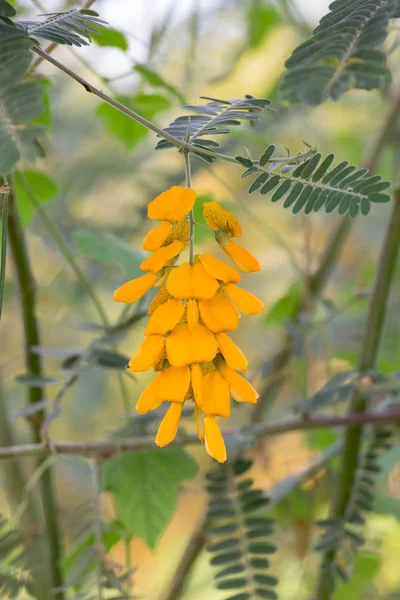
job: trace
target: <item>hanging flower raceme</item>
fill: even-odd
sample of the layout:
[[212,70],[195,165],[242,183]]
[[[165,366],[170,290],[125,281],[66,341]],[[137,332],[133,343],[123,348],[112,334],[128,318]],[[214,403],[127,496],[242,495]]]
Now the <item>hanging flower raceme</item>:
[[[162,221],[145,236],[143,248],[152,253],[139,266],[146,274],[126,283],[114,293],[114,300],[127,303],[135,302],[153,286],[160,287],[149,307],[149,321],[145,330],[145,337],[136,354],[129,363],[128,369],[134,373],[153,369],[157,374],[140,396],[136,408],[140,414],[157,409],[166,402],[169,406],[156,434],[156,444],[162,447],[170,443],[176,436],[184,403],[193,400],[198,437],[205,445],[207,452],[219,462],[226,461],[226,449],[217,419],[230,417],[230,398],[238,402],[256,403],[258,393],[241,373],[248,368],[247,358],[226,333],[237,329],[241,315],[252,315],[263,311],[263,303],[251,293],[238,286],[242,278],[236,269],[208,253],[194,254],[190,223],[194,223],[192,210],[197,196],[192,189],[175,186],[161,194],[148,205],[148,218]],[[215,202],[203,203],[204,216],[218,243],[242,272],[259,271],[259,263],[250,253],[230,239],[241,236],[241,227],[235,216]],[[191,261],[175,264],[187,244],[191,245]]]

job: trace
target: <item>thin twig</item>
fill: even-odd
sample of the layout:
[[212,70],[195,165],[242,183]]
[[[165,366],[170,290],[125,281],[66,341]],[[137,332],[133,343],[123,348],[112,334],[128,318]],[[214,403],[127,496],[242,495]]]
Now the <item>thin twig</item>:
[[8,202],[10,189],[6,177],[3,177],[3,186],[0,186],[0,199],[2,212],[1,225],[1,245],[0,268],[0,323],[1,319],[5,285],[6,265],[7,243],[7,239],[8,207]]
[[[0,448],[0,459],[27,456],[45,456],[54,452],[58,454],[79,454],[87,456],[93,456],[97,455],[107,457],[126,451],[139,450],[154,448],[154,436],[145,436],[117,441],[106,440],[102,441],[73,441],[55,442],[49,447],[42,444],[27,444],[4,448]],[[372,412],[360,414],[356,413],[341,417],[337,416],[311,417],[306,420],[302,418],[293,418],[258,425],[254,427],[254,438],[259,439],[263,437],[283,434],[294,431],[309,430],[334,427],[352,427],[356,425],[365,424],[400,423],[400,409],[382,412]],[[188,434],[176,437],[171,446],[180,447],[200,443],[196,434]],[[240,428],[224,430],[224,434],[227,438],[235,436],[243,437],[249,435]]]

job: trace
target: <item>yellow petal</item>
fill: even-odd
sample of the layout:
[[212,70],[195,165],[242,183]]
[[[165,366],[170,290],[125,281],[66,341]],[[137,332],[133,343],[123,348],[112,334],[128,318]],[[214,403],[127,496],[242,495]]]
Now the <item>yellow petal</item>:
[[203,203],[203,214],[205,219],[210,227],[215,230],[223,230],[231,237],[235,238],[240,237],[242,233],[240,224],[237,218],[229,211],[216,202],[212,201]]
[[218,370],[209,373],[202,378],[202,399],[201,410],[207,415],[211,415],[225,417],[225,418],[230,416],[230,390],[228,382],[224,379]]
[[170,401],[183,403],[190,384],[190,370],[188,366],[178,367],[172,366],[162,371],[157,375],[159,387],[159,398],[163,401]]
[[202,403],[202,382],[203,376],[201,366],[198,364],[193,364],[191,367],[191,382],[195,403],[197,407],[201,407]]
[[192,331],[194,327],[198,324],[199,314],[198,302],[196,300],[190,299],[187,303],[187,321],[189,329]]
[[213,333],[203,326],[199,324],[191,331],[186,323],[181,323],[176,326],[166,340],[167,357],[171,365],[179,367],[200,362],[206,362],[212,360],[216,355],[218,348],[218,344]]
[[228,365],[232,368],[237,370],[244,371],[247,369],[248,365],[247,359],[243,353],[237,345],[224,333],[218,333],[216,336],[218,343],[220,351]]
[[183,299],[191,298],[192,291],[191,280],[191,273],[192,267],[187,263],[183,263],[177,267],[173,268],[170,272],[167,279],[166,286],[169,293],[173,296],[177,298],[185,298]]
[[242,272],[253,272],[261,270],[260,264],[254,256],[244,248],[231,240],[227,244],[223,244],[222,248],[235,264]]
[[171,295],[177,298],[188,299],[207,299],[213,297],[219,288],[219,284],[217,280],[206,273],[201,264],[197,264],[192,267],[188,263],[184,263],[170,271],[166,285],[167,289]]
[[148,217],[155,220],[176,221],[189,213],[193,208],[196,197],[195,191],[190,188],[184,188],[180,186],[173,186],[155,198],[148,206]]
[[165,286],[162,286],[156,295],[151,302],[149,306],[148,315],[152,315],[155,310],[169,299],[171,298],[171,296],[167,290]]
[[173,329],[181,319],[185,311],[185,306],[182,300],[176,300],[170,299],[158,307],[153,313],[145,330],[145,335],[158,334],[164,334]]
[[225,283],[236,283],[240,282],[241,278],[239,273],[234,268],[220,260],[214,257],[209,253],[205,253],[198,256],[202,265],[208,274],[213,277]]
[[157,281],[157,276],[152,273],[148,273],[140,277],[129,281],[115,291],[113,297],[115,301],[127,303],[133,303],[143,296]]
[[235,330],[239,324],[239,316],[237,310],[230,301],[222,293],[217,293],[214,297],[208,300],[199,300],[199,310],[201,318],[205,326],[212,331],[217,333],[223,331],[228,331]]
[[140,396],[136,405],[136,409],[138,413],[143,414],[156,409],[161,405],[161,401],[159,398],[159,388],[158,375],[145,389]]
[[230,283],[225,285],[223,289],[225,293],[232,301],[236,305],[240,312],[247,315],[251,315],[262,312],[264,310],[264,306],[263,302],[256,297],[256,296],[245,290],[240,288],[234,284]]
[[145,259],[140,265],[140,269],[150,271],[156,273],[162,269],[162,267],[166,265],[168,261],[178,255],[182,250],[184,245],[180,240],[176,240],[167,246],[164,246],[160,248],[150,256]]
[[204,428],[202,420],[202,414],[200,410],[196,404],[194,408],[195,412],[196,432],[199,440],[203,443],[204,443]]
[[226,461],[227,457],[225,445],[222,434],[219,429],[216,417],[208,415],[206,415],[204,419],[204,425],[205,447],[208,454],[220,463],[224,463]]
[[229,384],[231,395],[237,402],[256,403],[259,396],[258,392],[253,387],[246,379],[234,370],[222,360],[217,360],[217,367],[225,381]]
[[170,222],[164,221],[149,232],[144,238],[142,246],[145,250],[149,251],[154,252],[160,248],[164,243],[167,239],[170,234],[171,226]]
[[137,354],[129,361],[128,369],[133,372],[147,371],[154,363],[158,361],[163,352],[165,341],[164,337],[160,335],[150,335],[144,339]]
[[192,285],[193,293],[192,297],[199,299],[208,299],[213,297],[216,293],[219,288],[219,284],[217,280],[213,277],[212,277],[207,273],[202,265],[199,263],[192,266]]
[[161,422],[156,435],[155,442],[159,447],[163,447],[167,445],[174,440],[177,432],[182,411],[182,405],[174,402],[172,402],[167,412]]

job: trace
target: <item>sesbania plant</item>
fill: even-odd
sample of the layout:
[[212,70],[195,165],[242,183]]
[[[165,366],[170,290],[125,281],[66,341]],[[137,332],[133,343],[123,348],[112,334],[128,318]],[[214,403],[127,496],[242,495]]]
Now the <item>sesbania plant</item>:
[[[224,441],[216,417],[230,417],[230,396],[239,402],[255,403],[259,394],[239,372],[246,371],[248,364],[245,355],[229,337],[226,332],[235,330],[239,326],[240,314],[251,315],[263,311],[263,303],[251,293],[236,285],[242,278],[237,270],[209,253],[197,254],[194,247],[194,227],[199,226],[194,219],[193,210],[196,199],[196,192],[189,187],[172,186],[148,204],[148,218],[162,222],[147,233],[142,248],[153,253],[141,263],[140,268],[147,274],[126,283],[115,292],[114,299],[119,302],[134,303],[155,285],[159,289],[148,310],[150,318],[145,330],[145,337],[138,352],[129,363],[129,371],[138,372],[153,368],[157,375],[140,396],[135,409],[141,414],[159,408],[162,403],[168,402],[169,406],[156,435],[156,445],[163,447],[173,441],[176,435],[183,406],[186,401],[194,402],[197,434],[209,454],[222,464],[227,458]],[[203,203],[203,214],[210,230],[215,232],[215,240],[241,272],[247,273],[261,270],[258,261],[244,248],[231,239],[241,237],[241,227],[237,217],[214,201]],[[178,263],[185,248],[189,255],[188,260]],[[187,179],[190,179],[190,166],[187,158]]]
[[[105,78],[79,54],[73,63],[100,77],[101,90],[51,54],[60,43],[74,52],[92,41],[126,51],[129,45],[123,31],[111,30],[91,7],[97,0],[86,0],[82,7],[49,14],[35,20],[20,20],[29,3],[0,0],[0,203],[1,207],[0,324],[11,318],[0,364],[6,380],[6,400],[0,383],[0,468],[11,519],[0,518],[0,597],[45,600],[120,600],[143,596],[136,588],[136,563],[141,569],[140,556],[131,554],[132,539],[139,538],[153,550],[173,518],[182,484],[192,479],[190,515],[197,509],[196,523],[182,522],[188,542],[162,593],[162,600],[191,598],[191,568],[205,548],[209,554],[214,583],[226,600],[274,600],[289,597],[334,600],[337,581],[350,579],[356,550],[364,544],[364,524],[378,492],[377,475],[389,468],[381,457],[397,443],[394,426],[400,422],[398,369],[392,360],[381,372],[380,345],[400,248],[400,193],[398,175],[400,96],[398,71],[391,78],[390,59],[396,67],[398,40],[385,39],[400,15],[400,0],[335,0],[314,31],[287,59],[280,83],[272,87],[274,124],[263,119],[272,102],[247,94],[240,98],[202,97],[203,104],[184,104],[182,90],[191,91],[186,82],[167,82],[158,71],[157,47],[170,26],[169,17],[152,31],[148,49],[149,64],[141,65],[124,55],[140,80],[129,97],[117,95],[113,78]],[[44,159],[39,168],[57,172],[61,164],[46,158],[52,80],[43,81],[42,62],[79,84],[99,104],[86,120],[100,118],[115,137],[132,144],[116,157],[122,173],[132,175],[133,147],[139,153],[143,133],[154,133],[153,149],[174,151],[180,172],[168,172],[169,188],[145,194],[149,231],[143,240],[144,260],[121,236],[130,236],[135,226],[129,219],[118,233],[101,231],[94,204],[92,230],[69,231],[44,204],[57,194],[57,184],[42,171],[27,171],[26,162]],[[246,276],[271,277],[268,262],[262,272],[258,260],[240,242],[242,231],[237,217],[212,196],[205,199],[192,186],[191,167],[220,178],[213,168],[215,162],[232,166],[232,177],[251,178],[247,196],[241,185],[224,186],[251,212],[253,198],[266,213],[270,202],[289,210],[292,227],[308,236],[310,215],[323,212],[323,231],[330,233],[325,247],[316,249],[307,237],[304,252],[273,230],[295,268],[297,279],[269,310],[283,330],[273,354],[261,344],[258,364],[252,365],[260,395],[246,377],[249,362],[230,336],[247,317],[264,311],[263,302],[246,290]],[[371,210],[374,216],[393,199],[372,290],[356,292],[345,308],[362,296],[370,298],[364,326],[353,322],[348,371],[329,374],[323,387],[313,372],[331,370],[331,353],[318,350],[331,335],[327,325],[342,312],[326,296],[326,288],[356,216],[362,228]],[[69,349],[62,338],[55,349],[41,343],[42,297],[35,294],[36,252],[30,253],[29,221],[35,213],[41,225],[34,233],[45,249],[53,243],[60,252],[52,258],[60,270],[45,292],[58,294],[57,332],[69,323],[62,316],[76,304],[57,286],[66,262],[79,287],[81,303],[92,308],[91,322],[78,324],[91,339]],[[85,383],[84,402],[96,386],[88,370],[102,369],[103,384],[111,370],[119,388],[104,386],[106,400],[119,399],[123,423],[103,439],[63,440],[55,439],[51,423],[62,414],[66,394],[74,395],[77,381]],[[262,37],[289,21],[299,36],[307,29],[289,0],[218,3],[213,19],[227,6],[231,14],[240,5],[237,22],[247,24],[242,51],[265,52]],[[365,90],[337,109],[329,130],[321,126],[325,155],[311,142],[295,153],[274,138],[283,119],[308,133],[324,113],[314,113],[311,128],[308,110],[352,90]],[[300,454],[296,467],[275,477],[270,464],[275,452],[262,441],[288,432],[310,430],[333,432],[334,442],[321,442],[321,452],[311,452],[308,438],[298,435]],[[118,263],[128,280],[115,291],[113,300],[127,305],[113,321],[97,287],[108,285],[105,271],[94,282],[74,251],[98,262]],[[353,104],[365,115],[349,130],[354,138],[339,161],[331,150],[339,134],[337,115]],[[269,511],[284,515],[284,527],[301,553],[301,576],[293,588],[289,543],[282,549]],[[67,467],[84,482],[86,495],[66,477],[53,479],[52,464],[71,454],[83,459]],[[202,36],[201,15],[196,6],[189,27],[193,44],[186,56],[185,78],[195,71],[196,36]],[[118,346],[141,319],[146,319],[144,338],[131,359]],[[350,590],[350,596],[390,598],[369,580],[362,566],[362,591]],[[197,226],[215,238],[215,254],[194,243]],[[33,443],[20,443],[13,419],[25,418]],[[364,128],[378,102],[377,135],[372,142]],[[233,428],[223,426],[231,411],[231,399],[244,405]],[[168,126],[158,126],[152,120],[167,108],[179,114]],[[202,474],[189,446],[202,444],[213,460],[201,460]],[[135,374],[152,369],[154,376],[140,396]],[[316,522],[322,530],[316,547],[321,560],[309,560]],[[368,150],[357,167],[345,159],[365,144]],[[85,131],[68,130],[68,144],[88,137]],[[65,503],[62,484],[76,495],[76,507]],[[101,509],[103,491],[112,499],[114,514]],[[381,96],[366,105],[365,92],[381,88]],[[201,203],[205,224],[195,221],[196,202]],[[14,377],[13,351],[25,372]],[[14,329],[22,333],[21,348],[13,348]],[[195,504],[204,487],[209,508]],[[64,186],[59,194],[69,215],[69,198]],[[393,146],[393,164],[379,162]],[[122,547],[123,564],[114,560],[113,549]],[[185,430],[185,419],[194,412],[195,426]],[[289,463],[286,440],[277,452]],[[210,44],[217,57],[210,29],[201,43]],[[111,290],[119,285],[114,278],[105,295],[111,305]],[[287,589],[269,569],[283,572]],[[281,417],[271,422],[269,410],[272,404]],[[114,164],[105,178],[121,177]],[[223,153],[216,140],[230,136]],[[258,227],[271,232],[270,222],[259,220]],[[47,369],[59,369],[60,377],[48,377]],[[360,257],[350,276],[364,267]],[[394,185],[378,175],[381,166]],[[222,32],[218,51],[229,42]],[[26,405],[22,407],[20,392],[25,385]],[[269,555],[283,553],[270,565]],[[95,149],[90,164],[101,157]],[[46,357],[62,362],[46,365]],[[31,3],[45,12],[40,0]],[[21,468],[19,458],[31,457]],[[85,162],[85,179],[92,178]],[[181,111],[168,98],[183,104]],[[53,127],[66,127],[60,118]],[[242,126],[241,135],[229,135]],[[77,412],[69,415],[74,426]]]

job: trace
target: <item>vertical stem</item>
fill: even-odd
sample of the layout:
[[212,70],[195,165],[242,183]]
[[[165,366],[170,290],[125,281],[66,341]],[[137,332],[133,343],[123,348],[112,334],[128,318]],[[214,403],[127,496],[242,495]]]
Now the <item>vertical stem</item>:
[[97,575],[97,580],[98,600],[103,600],[103,572],[104,548],[102,536],[101,521],[100,498],[101,489],[100,478],[100,460],[96,459],[92,468],[93,494],[94,518],[94,536],[96,547]]
[[[375,366],[386,312],[390,289],[393,280],[400,247],[400,190],[395,193],[393,210],[384,242],[381,254],[373,292],[370,303],[364,337],[360,353],[358,368],[361,374],[366,373]],[[349,507],[357,471],[362,443],[362,426],[357,427],[349,427],[346,432],[339,476],[337,484],[337,493],[331,516],[345,521]],[[324,553],[316,600],[330,600],[333,594],[334,567],[336,548]],[[364,413],[368,403],[368,394],[361,387],[355,390],[349,409],[350,413]]]
[[0,269],[0,322],[1,320],[3,302],[5,282],[6,264],[7,242],[7,233],[8,211],[9,186],[6,178],[4,177],[2,186],[0,186],[0,195],[2,212],[1,231],[1,246]]
[[[24,232],[18,214],[13,193],[10,191],[8,225],[9,241],[16,272],[20,295],[20,299],[25,345],[25,363],[27,372],[40,377],[42,373],[41,355],[32,352],[31,347],[40,345],[40,336],[36,313],[35,281],[32,272],[28,254]],[[41,480],[41,492],[49,554],[48,560],[51,573],[53,588],[61,588],[63,584],[60,564],[61,556],[61,544],[58,531],[57,510],[53,492],[51,471],[47,469],[44,473]],[[39,443],[41,439],[40,431],[46,415],[43,410],[34,414],[30,419],[30,423],[35,443]],[[44,389],[29,387],[28,392],[29,403],[34,404],[40,402],[44,399]],[[64,600],[64,594],[62,590],[53,595],[56,600]]]
[[[189,262],[193,267],[194,261],[194,209],[189,213],[189,228],[190,226],[189,233],[190,242],[189,253]],[[188,151],[184,151],[185,169],[185,179],[187,187],[191,187],[191,174],[190,155]]]

